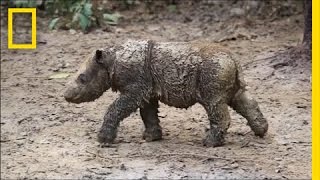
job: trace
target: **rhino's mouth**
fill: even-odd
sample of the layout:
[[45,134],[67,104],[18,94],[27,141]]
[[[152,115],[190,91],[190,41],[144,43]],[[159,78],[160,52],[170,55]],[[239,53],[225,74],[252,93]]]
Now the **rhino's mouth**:
[[80,89],[76,88],[78,89],[71,88],[73,89],[67,89],[64,94],[64,97],[66,101],[73,103],[81,103],[80,99],[81,99]]
[[69,102],[78,104],[82,102],[83,102],[85,101],[81,101],[79,97],[80,96],[78,96],[73,98],[67,97],[65,97],[65,100]]
[[104,93],[97,93],[89,92],[91,93],[82,90],[79,88],[77,89],[75,89],[67,90],[64,95],[65,100],[69,102],[78,104],[84,102],[89,102],[93,101],[101,96]]

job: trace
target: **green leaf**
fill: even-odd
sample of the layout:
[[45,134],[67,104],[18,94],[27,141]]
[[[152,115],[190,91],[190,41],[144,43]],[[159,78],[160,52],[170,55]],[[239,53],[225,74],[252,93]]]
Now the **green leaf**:
[[37,5],[37,1],[35,0],[14,0],[13,2],[16,7],[23,8],[27,8],[36,7]]
[[133,5],[134,4],[134,0],[126,0],[125,3],[129,5]]
[[72,3],[72,1],[68,1],[66,2],[70,2],[65,5],[69,8],[70,13],[71,12],[80,12],[83,7],[82,6],[80,2],[78,2]]
[[29,0],[27,6],[30,7],[36,7],[37,5],[37,1],[35,0]]
[[57,23],[60,18],[58,17],[59,18],[55,18],[51,20],[49,24],[49,28],[50,30],[54,29]]
[[72,18],[72,23],[74,23],[78,21],[79,21],[79,19],[80,13],[75,13]]
[[88,17],[90,17],[92,14],[92,4],[90,3],[85,3],[84,8],[83,10],[85,15]]
[[118,23],[119,22],[106,21],[107,24],[112,25],[117,25]]
[[175,12],[176,10],[176,5],[170,5],[169,4],[168,9],[170,12]]
[[14,2],[15,6],[21,8],[22,7],[26,7],[28,5],[28,1],[26,0],[15,0]]
[[90,19],[86,16],[81,13],[79,15],[79,21],[80,27],[83,29],[81,30],[86,30],[90,25]]
[[75,12],[77,7],[74,5],[70,7],[69,10],[71,12]]
[[115,25],[118,24],[119,18],[122,16],[118,13],[115,13],[111,14],[105,13],[104,15],[103,13],[103,18],[105,19],[107,24]]
[[63,79],[68,77],[71,75],[68,73],[56,73],[58,74],[54,74],[50,76],[49,75],[49,79]]

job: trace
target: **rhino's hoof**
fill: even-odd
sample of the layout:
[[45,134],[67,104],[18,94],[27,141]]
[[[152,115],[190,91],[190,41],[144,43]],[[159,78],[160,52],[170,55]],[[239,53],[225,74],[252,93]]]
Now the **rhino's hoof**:
[[114,132],[102,131],[100,131],[97,136],[97,139],[100,144],[104,144],[104,145],[108,144],[112,144],[116,136]]
[[260,121],[256,121],[255,124],[251,125],[250,126],[252,130],[253,130],[255,135],[260,137],[263,138],[267,132],[268,130],[268,125],[267,121],[263,118],[262,118],[260,119],[258,120]]
[[162,130],[158,128],[157,129],[147,130],[144,131],[143,135],[143,139],[147,141],[148,142],[160,140],[162,139]]
[[222,134],[213,134],[209,132],[211,131],[209,131],[206,137],[203,141],[203,145],[207,147],[217,147],[222,146],[226,143],[225,142],[224,138]]
[[254,132],[255,136],[257,136],[261,138],[262,138],[266,135],[266,131],[268,130],[262,129],[261,130],[257,130]]
[[101,148],[112,147],[112,144],[110,143],[100,143],[99,146]]
[[104,144],[109,144],[113,143],[113,139],[111,137],[105,136],[99,133],[97,139],[99,143]]

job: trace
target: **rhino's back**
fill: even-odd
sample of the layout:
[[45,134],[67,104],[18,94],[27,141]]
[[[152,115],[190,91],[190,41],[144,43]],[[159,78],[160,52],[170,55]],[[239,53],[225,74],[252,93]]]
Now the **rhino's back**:
[[[201,86],[220,86],[216,88],[221,88],[219,77],[223,82],[222,84],[231,79],[234,79],[235,71],[235,66],[228,52],[218,48],[218,46],[209,46],[211,44],[178,42],[176,43],[156,43],[152,51],[152,56],[151,63],[153,74],[155,77],[156,82],[155,93],[159,96],[161,101],[169,105],[177,107],[187,107],[196,103],[201,94],[200,90]],[[212,91],[213,93],[216,87],[212,87]]]
[[143,40],[139,41],[133,40],[129,40],[122,44],[121,46],[117,47],[116,55],[116,59],[118,63],[129,65],[139,64],[143,64],[144,63],[146,47],[147,45],[147,41]]

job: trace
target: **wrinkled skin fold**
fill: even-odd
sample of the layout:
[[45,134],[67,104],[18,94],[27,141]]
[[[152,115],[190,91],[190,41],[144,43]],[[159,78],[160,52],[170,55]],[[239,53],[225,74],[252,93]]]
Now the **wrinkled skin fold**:
[[151,41],[127,41],[124,45],[98,50],[89,55],[73,79],[69,84],[64,96],[67,101],[74,103],[88,102],[99,98],[109,87],[114,91],[119,91],[120,95],[108,108],[101,128],[98,134],[98,141],[102,144],[112,143],[116,137],[118,127],[120,122],[138,109],[145,126],[143,137],[146,141],[153,141],[162,139],[162,129],[159,123],[158,113],[159,101],[178,108],[187,108],[197,103],[201,104],[206,110],[210,124],[210,128],[203,142],[205,146],[214,147],[223,145],[225,136],[230,124],[230,115],[228,111],[228,106],[232,107],[238,113],[248,120],[248,124],[257,136],[263,137],[268,129],[268,123],[261,112],[257,102],[252,98],[247,90],[240,66],[232,56],[230,52],[214,44],[194,42],[167,42],[159,43]]

